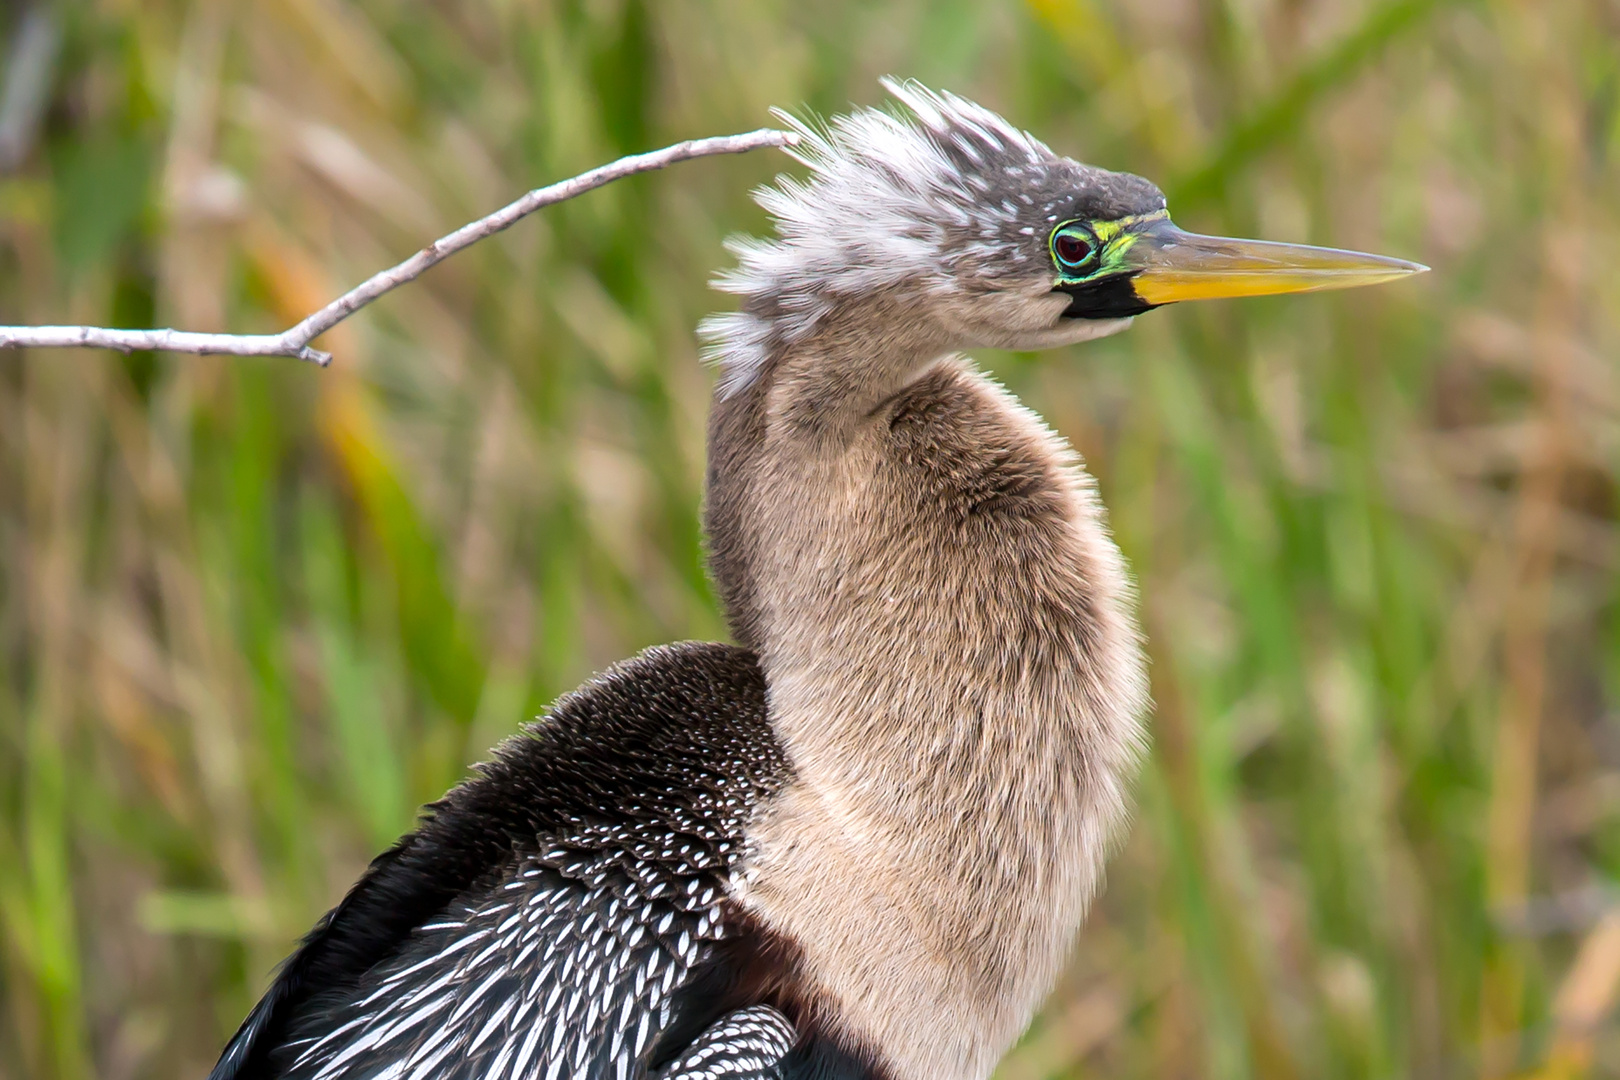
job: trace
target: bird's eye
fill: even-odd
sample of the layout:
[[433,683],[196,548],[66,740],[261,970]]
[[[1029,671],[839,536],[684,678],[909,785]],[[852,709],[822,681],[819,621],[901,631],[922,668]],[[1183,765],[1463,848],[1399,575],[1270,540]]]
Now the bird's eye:
[[1088,238],[1076,232],[1065,230],[1057,232],[1053,239],[1052,248],[1053,254],[1061,269],[1069,270],[1080,267],[1092,257],[1094,249]]

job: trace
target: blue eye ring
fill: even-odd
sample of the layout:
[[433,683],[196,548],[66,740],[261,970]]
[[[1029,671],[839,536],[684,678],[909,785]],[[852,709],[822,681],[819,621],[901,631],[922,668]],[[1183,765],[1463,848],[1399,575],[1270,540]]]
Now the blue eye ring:
[[1055,265],[1062,272],[1071,273],[1082,268],[1095,259],[1099,245],[1091,231],[1078,221],[1068,221],[1057,226],[1050,235],[1049,248]]

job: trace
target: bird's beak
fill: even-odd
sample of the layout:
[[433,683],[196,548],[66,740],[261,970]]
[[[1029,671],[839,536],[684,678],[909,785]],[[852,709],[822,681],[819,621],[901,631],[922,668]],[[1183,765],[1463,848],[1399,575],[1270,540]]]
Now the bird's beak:
[[1134,238],[1119,259],[1124,268],[1136,271],[1130,282],[1140,300],[1152,306],[1199,299],[1255,296],[1348,288],[1376,284],[1429,269],[1421,264],[1373,254],[1293,244],[1207,236],[1182,231],[1166,218],[1158,218],[1130,231]]

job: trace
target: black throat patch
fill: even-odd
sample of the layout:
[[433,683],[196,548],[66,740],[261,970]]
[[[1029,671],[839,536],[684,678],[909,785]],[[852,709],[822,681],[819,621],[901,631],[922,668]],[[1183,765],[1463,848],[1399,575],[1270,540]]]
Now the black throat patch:
[[1067,293],[1071,298],[1069,306],[1064,313],[1064,318],[1109,319],[1132,317],[1161,306],[1149,303],[1136,294],[1131,282],[1135,274],[1111,276],[1094,281],[1060,284],[1053,290]]

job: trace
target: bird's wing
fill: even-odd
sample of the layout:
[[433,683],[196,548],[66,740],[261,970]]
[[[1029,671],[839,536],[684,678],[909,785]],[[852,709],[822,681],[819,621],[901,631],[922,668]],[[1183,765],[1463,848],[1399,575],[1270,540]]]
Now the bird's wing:
[[[643,883],[614,862],[557,846],[515,872],[476,903],[460,904],[416,933],[408,946],[367,975],[361,985],[293,1029],[283,1052],[288,1080],[548,1080],[553,1077],[641,1078],[687,1039],[679,1033],[707,1020],[705,998],[690,992],[724,933],[717,914],[722,900],[712,885],[651,898],[663,882]],[[776,1024],[767,1024],[756,1010],[745,1010],[710,1028],[676,1059],[694,1067],[659,1070],[658,1077],[697,1077],[702,1063],[734,1045],[740,1061],[780,1057],[792,1042],[791,1027],[772,1009]],[[734,1071],[714,1073],[715,1078],[750,1075]]]
[[777,1080],[782,1074],[782,1064],[797,1040],[797,1031],[784,1015],[768,1005],[758,1005],[727,1014],[707,1029],[676,1059],[655,1074],[653,1080]]
[[675,1059],[727,1011],[748,1006],[727,955],[736,931],[726,925],[726,882],[741,855],[743,829],[757,802],[786,780],[787,767],[766,720],[764,682],[752,654],[726,646],[690,644],[651,650],[564,699],[538,728],[501,746],[495,761],[432,808],[419,829],[382,856],[295,952],[225,1051],[209,1080],[477,1080],[645,1077]]

